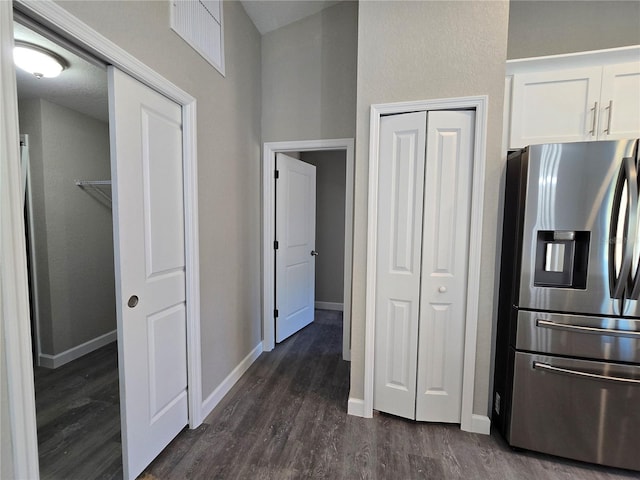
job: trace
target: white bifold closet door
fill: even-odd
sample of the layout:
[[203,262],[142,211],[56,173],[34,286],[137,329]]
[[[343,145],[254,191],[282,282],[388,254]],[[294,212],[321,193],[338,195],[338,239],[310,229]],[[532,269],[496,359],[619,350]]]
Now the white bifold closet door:
[[378,205],[374,403],[374,409],[415,420],[460,423],[470,211],[474,115],[473,111],[434,111],[393,115],[381,118]]

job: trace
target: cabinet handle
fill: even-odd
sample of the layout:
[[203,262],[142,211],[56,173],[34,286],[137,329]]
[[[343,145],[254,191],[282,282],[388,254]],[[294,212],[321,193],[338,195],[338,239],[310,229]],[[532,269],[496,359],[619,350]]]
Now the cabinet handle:
[[597,135],[596,134],[596,125],[598,106],[598,102],[596,101],[593,108],[591,109],[593,112],[592,125],[592,129],[588,132],[593,136]]
[[608,109],[608,114],[607,127],[604,131],[603,133],[605,133],[610,136],[611,132],[612,110],[613,100],[610,100],[608,107],[605,108]]

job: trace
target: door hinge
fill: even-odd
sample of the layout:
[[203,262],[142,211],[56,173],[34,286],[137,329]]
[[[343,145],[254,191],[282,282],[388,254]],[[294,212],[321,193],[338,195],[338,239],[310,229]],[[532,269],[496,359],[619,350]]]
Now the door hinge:
[[279,178],[279,170],[275,170],[274,173],[274,178],[277,179]]
[[274,250],[278,250],[279,248],[279,243],[276,239],[274,242]]
[[278,309],[274,309],[274,318],[278,318],[279,314],[279,313]]

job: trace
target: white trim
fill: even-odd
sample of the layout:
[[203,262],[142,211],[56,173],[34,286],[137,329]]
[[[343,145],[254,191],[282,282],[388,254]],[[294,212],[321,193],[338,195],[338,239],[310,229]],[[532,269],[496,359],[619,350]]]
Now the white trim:
[[467,431],[474,433],[488,435],[490,434],[491,422],[488,416],[484,415],[472,414],[471,423],[471,428]]
[[29,265],[28,272],[30,284],[32,301],[31,302],[32,334],[35,338],[34,345],[36,350],[35,355],[38,367],[42,350],[41,345],[40,322],[39,293],[37,281],[38,275],[38,261],[36,253],[36,232],[33,209],[31,164],[30,155],[29,134],[20,134],[20,141],[24,142],[29,158],[27,173],[26,199],[25,203],[26,207],[26,217],[29,224],[28,228],[29,234],[26,240],[29,244],[28,255],[29,253]]
[[636,62],[640,61],[640,45],[632,45],[623,47],[555,55],[515,59],[506,60],[506,75],[520,74],[524,73],[579,68],[597,65],[601,66],[619,63]]
[[207,417],[255,361],[259,357],[263,350],[261,342],[246,356],[202,403],[202,407],[201,416],[203,419]]
[[7,388],[7,402],[10,424],[0,426],[2,436],[8,435],[8,441],[12,447],[13,478],[39,479],[38,451],[31,337],[24,215],[21,193],[21,179],[16,78],[12,52],[13,40],[13,25],[12,2],[0,2],[0,99],[0,173],[0,330],[0,362],[6,362],[7,385],[0,385],[2,389]]
[[316,301],[315,303],[315,307],[316,309],[320,309],[336,311],[344,311],[344,303],[330,302]]
[[54,369],[59,367],[81,357],[117,340],[117,329],[100,336],[55,355],[44,354],[40,353],[39,358],[39,365],[46,368]]
[[274,274],[275,270],[273,250],[273,242],[275,238],[274,211],[275,206],[273,185],[276,153],[281,152],[295,152],[341,150],[346,150],[345,238],[344,267],[344,297],[343,324],[343,358],[348,361],[350,357],[351,309],[352,280],[353,236],[354,156],[354,140],[350,138],[340,139],[301,141],[270,142],[264,144],[263,155],[262,205],[263,223],[262,237],[263,241],[263,269],[262,284],[263,314],[263,343],[264,351],[270,351],[275,347],[274,298]]
[[473,429],[473,404],[475,373],[475,365],[480,278],[482,225],[486,152],[486,137],[488,96],[472,96],[466,97],[372,105],[370,118],[368,216],[367,259],[365,334],[364,395],[363,417],[372,416],[373,406],[374,348],[375,338],[375,294],[377,235],[378,174],[379,156],[379,137],[380,119],[382,115],[421,111],[464,109],[475,109],[474,157],[471,200],[471,214],[469,235],[472,240],[469,244],[468,286],[466,303],[465,332],[461,418],[461,429],[467,431]]
[[372,409],[367,416],[365,413],[364,400],[356,398],[350,397],[349,396],[347,410],[348,415],[351,415],[366,418],[372,418]]

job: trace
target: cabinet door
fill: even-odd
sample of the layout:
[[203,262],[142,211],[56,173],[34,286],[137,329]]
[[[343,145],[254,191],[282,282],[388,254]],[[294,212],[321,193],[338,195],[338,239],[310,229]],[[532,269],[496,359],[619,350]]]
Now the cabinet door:
[[635,138],[640,136],[640,62],[635,62],[604,66],[602,77],[601,108],[598,139],[616,139]]
[[596,140],[597,116],[601,85],[602,67],[589,67],[569,70],[520,74],[514,75],[513,92],[512,125],[510,143],[510,148],[519,148],[532,144]]

